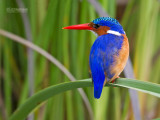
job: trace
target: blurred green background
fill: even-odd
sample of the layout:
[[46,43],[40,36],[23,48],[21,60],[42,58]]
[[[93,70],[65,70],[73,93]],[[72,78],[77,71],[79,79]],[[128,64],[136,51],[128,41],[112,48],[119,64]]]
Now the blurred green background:
[[[18,0],[0,0],[0,28],[8,31],[24,38],[27,38],[25,30],[24,21],[22,18],[21,14],[25,14],[29,17],[30,30],[33,41],[32,42],[52,54],[56,58],[75,76],[77,80],[88,78],[90,77],[89,71],[88,58],[91,46],[96,38],[90,31],[76,31],[62,30],[62,27],[75,24],[87,23],[98,17],[99,17],[94,8],[87,0],[22,0],[25,9],[20,9],[18,5]],[[160,83],[160,4],[160,0],[97,0],[106,12],[112,17],[116,18],[122,25],[128,37],[130,45],[130,55],[133,65],[136,79],[144,81],[148,81],[156,83]],[[10,115],[29,97],[29,89],[34,89],[34,93],[49,86],[64,82],[69,80],[61,71],[45,58],[36,52],[31,53],[30,59],[28,59],[28,53],[26,47],[18,43],[12,41],[5,37],[0,36],[0,120],[7,120]],[[93,88],[84,88],[85,92],[91,105],[94,115],[95,120],[134,120],[133,112],[129,95],[128,90],[124,88],[104,88],[102,96],[99,100],[95,100],[93,96]],[[76,89],[62,94],[57,95],[47,101],[38,107],[33,111],[34,115],[34,120],[86,120],[91,119],[80,95]],[[147,120],[160,117],[160,99],[150,95],[141,93],[138,93],[139,97],[140,107],[142,119]],[[27,83],[31,73],[33,74],[33,80],[34,84],[30,85]],[[33,63],[32,67],[33,67],[32,71],[28,72],[28,65]]]

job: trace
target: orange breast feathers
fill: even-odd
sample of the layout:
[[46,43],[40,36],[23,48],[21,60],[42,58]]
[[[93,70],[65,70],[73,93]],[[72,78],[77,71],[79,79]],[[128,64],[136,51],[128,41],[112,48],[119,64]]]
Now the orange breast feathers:
[[127,62],[129,54],[129,45],[127,36],[125,34],[121,35],[125,38],[124,39],[123,41],[121,50],[119,52],[119,56],[115,56],[114,60],[115,60],[113,64],[114,64],[110,69],[111,73],[114,74],[115,74],[111,80],[109,81],[111,81],[117,78],[119,75],[123,70]]

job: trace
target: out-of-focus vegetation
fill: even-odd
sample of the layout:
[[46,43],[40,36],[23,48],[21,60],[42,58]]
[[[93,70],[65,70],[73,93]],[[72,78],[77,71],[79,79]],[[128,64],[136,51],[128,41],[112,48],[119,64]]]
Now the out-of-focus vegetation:
[[[25,7],[24,13],[28,15],[31,26],[31,30],[33,41],[33,43],[39,46],[47,51],[57,58],[61,63],[65,65],[77,79],[89,78],[89,72],[88,57],[91,46],[96,38],[90,31],[75,31],[61,30],[62,27],[74,24],[87,23],[98,17],[95,10],[91,4],[86,0],[39,0],[35,1],[31,0],[23,0]],[[116,3],[116,0],[98,0],[106,12],[112,17],[117,18],[124,27],[130,43],[130,56],[133,63],[136,79],[158,83],[160,83],[160,35],[160,2],[157,0],[130,0],[125,4],[121,5]],[[26,47],[12,41],[7,40],[7,38],[1,36],[0,39],[0,119],[7,120],[18,106],[22,105],[28,97],[29,91],[28,79],[27,64],[31,64],[28,60],[27,50]],[[108,88],[108,87],[103,90],[102,98],[96,101],[93,96],[93,92],[91,88],[86,88],[84,89],[91,104],[94,114],[94,118],[97,120],[113,120],[134,119],[128,91],[123,88]],[[35,120],[61,120],[65,119],[70,120],[81,120],[90,118],[80,95],[77,90],[75,90],[60,94],[55,96],[33,111]],[[65,81],[69,81],[68,79],[60,70],[39,54],[34,53],[33,59],[34,65],[34,85],[35,93],[51,85],[57,84]],[[14,0],[0,0],[0,28],[26,38],[24,24],[20,12],[23,12],[13,8],[18,8],[17,2]],[[139,97],[142,119],[151,119],[160,117],[160,102],[159,98],[146,94],[139,93]]]

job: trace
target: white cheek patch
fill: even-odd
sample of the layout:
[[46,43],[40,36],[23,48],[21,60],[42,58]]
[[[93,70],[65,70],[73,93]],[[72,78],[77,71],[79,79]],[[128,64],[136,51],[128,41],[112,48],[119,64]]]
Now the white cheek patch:
[[90,31],[96,35],[97,38],[98,36],[99,35],[95,32],[91,30]]
[[123,35],[122,34],[116,31],[110,30],[108,30],[107,33],[113,34],[119,36]]

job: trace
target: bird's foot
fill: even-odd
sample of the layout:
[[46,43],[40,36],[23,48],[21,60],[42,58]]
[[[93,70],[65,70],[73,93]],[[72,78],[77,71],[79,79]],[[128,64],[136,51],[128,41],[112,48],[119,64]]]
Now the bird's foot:
[[117,78],[121,78],[118,76],[113,80],[112,79],[111,83],[114,83]]
[[[118,76],[113,80],[110,82],[113,84],[117,78],[121,78]],[[114,86],[113,88],[115,88]]]

